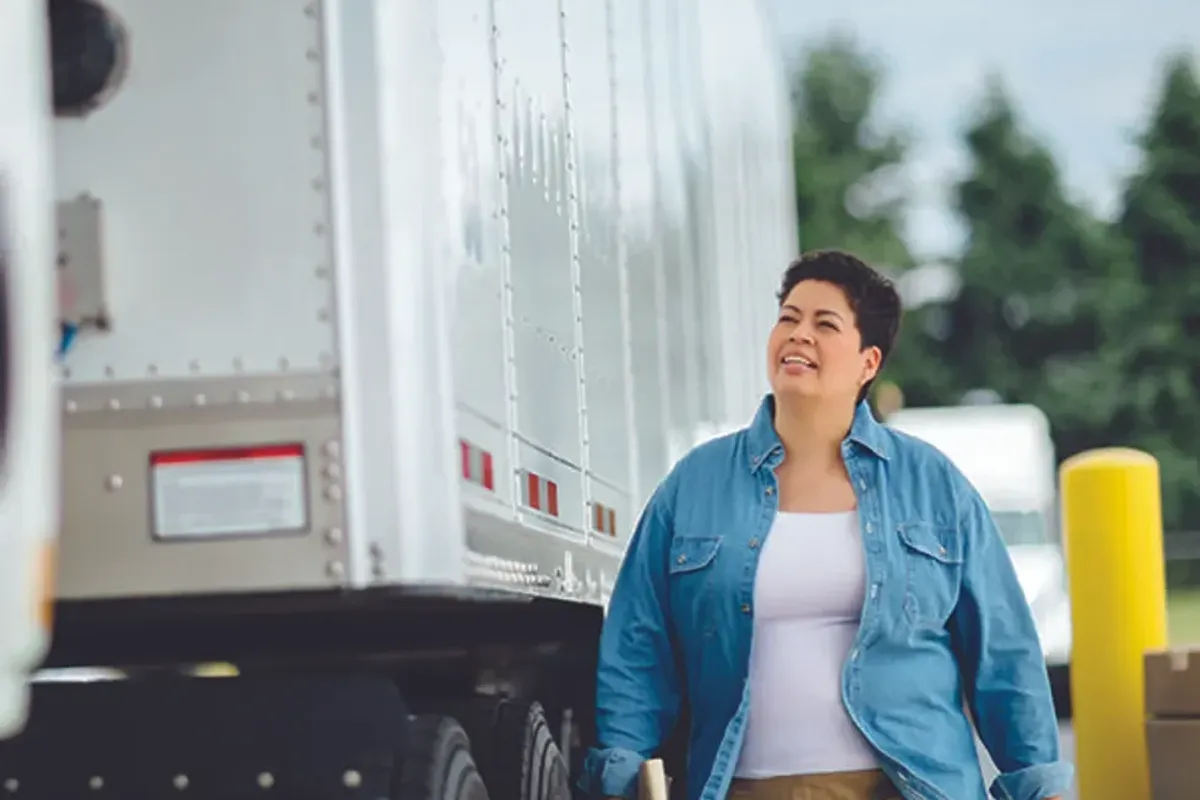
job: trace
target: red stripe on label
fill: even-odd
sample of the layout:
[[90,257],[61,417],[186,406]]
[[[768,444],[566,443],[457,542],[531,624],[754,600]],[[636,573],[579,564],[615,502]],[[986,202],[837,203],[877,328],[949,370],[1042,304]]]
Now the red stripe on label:
[[490,452],[484,451],[482,454],[482,482],[484,487],[490,491],[494,491],[494,473],[492,456]]
[[471,463],[471,448],[468,442],[464,440],[460,440],[461,468],[461,474],[463,479],[470,480],[472,476]]
[[558,488],[556,483],[551,481],[547,481],[547,510],[550,515],[557,517],[559,513],[558,498]]
[[539,487],[539,477],[535,474],[531,472],[527,474],[527,486],[528,504],[533,510],[541,510],[541,503]]
[[303,458],[305,451],[304,444],[287,444],[285,445],[269,445],[239,448],[226,448],[202,450],[183,450],[154,452],[150,454],[150,465],[155,466],[223,461],[268,459],[281,458]]

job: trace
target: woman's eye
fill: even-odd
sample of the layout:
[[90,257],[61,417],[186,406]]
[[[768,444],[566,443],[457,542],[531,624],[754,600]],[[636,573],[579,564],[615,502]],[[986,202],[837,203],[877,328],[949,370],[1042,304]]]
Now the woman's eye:
[[831,330],[837,331],[838,329],[836,325],[832,322],[828,321],[823,321],[819,324],[823,327],[825,327]]

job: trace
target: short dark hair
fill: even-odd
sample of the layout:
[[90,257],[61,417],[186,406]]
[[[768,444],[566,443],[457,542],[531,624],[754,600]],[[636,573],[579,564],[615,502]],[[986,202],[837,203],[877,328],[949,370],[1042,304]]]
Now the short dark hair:
[[[857,257],[847,252],[836,250],[818,250],[806,253],[789,265],[783,275],[777,299],[781,306],[796,285],[805,280],[817,280],[838,286],[845,294],[848,304],[855,315],[863,349],[874,346],[879,348],[881,354],[880,371],[893,348],[898,334],[902,311],[900,297],[892,281]],[[863,386],[858,398],[859,403],[867,394],[873,380]]]

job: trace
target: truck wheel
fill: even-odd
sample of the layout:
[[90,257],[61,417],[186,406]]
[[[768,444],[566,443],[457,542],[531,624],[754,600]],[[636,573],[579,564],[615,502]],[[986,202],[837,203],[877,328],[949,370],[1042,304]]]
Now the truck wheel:
[[496,796],[516,800],[570,800],[568,769],[545,716],[542,706],[534,701],[509,700],[502,702],[496,710],[485,772]]
[[462,728],[453,718],[435,715],[422,715],[411,720],[402,757],[396,800],[488,800],[488,793],[471,753],[469,740]]

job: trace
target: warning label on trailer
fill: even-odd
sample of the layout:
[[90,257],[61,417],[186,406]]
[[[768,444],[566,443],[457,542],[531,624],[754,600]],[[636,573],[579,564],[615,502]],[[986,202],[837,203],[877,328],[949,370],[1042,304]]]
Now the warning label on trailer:
[[153,534],[160,539],[258,535],[295,533],[307,529],[307,487],[304,448],[300,445],[275,446],[218,450],[158,452],[150,460]]

